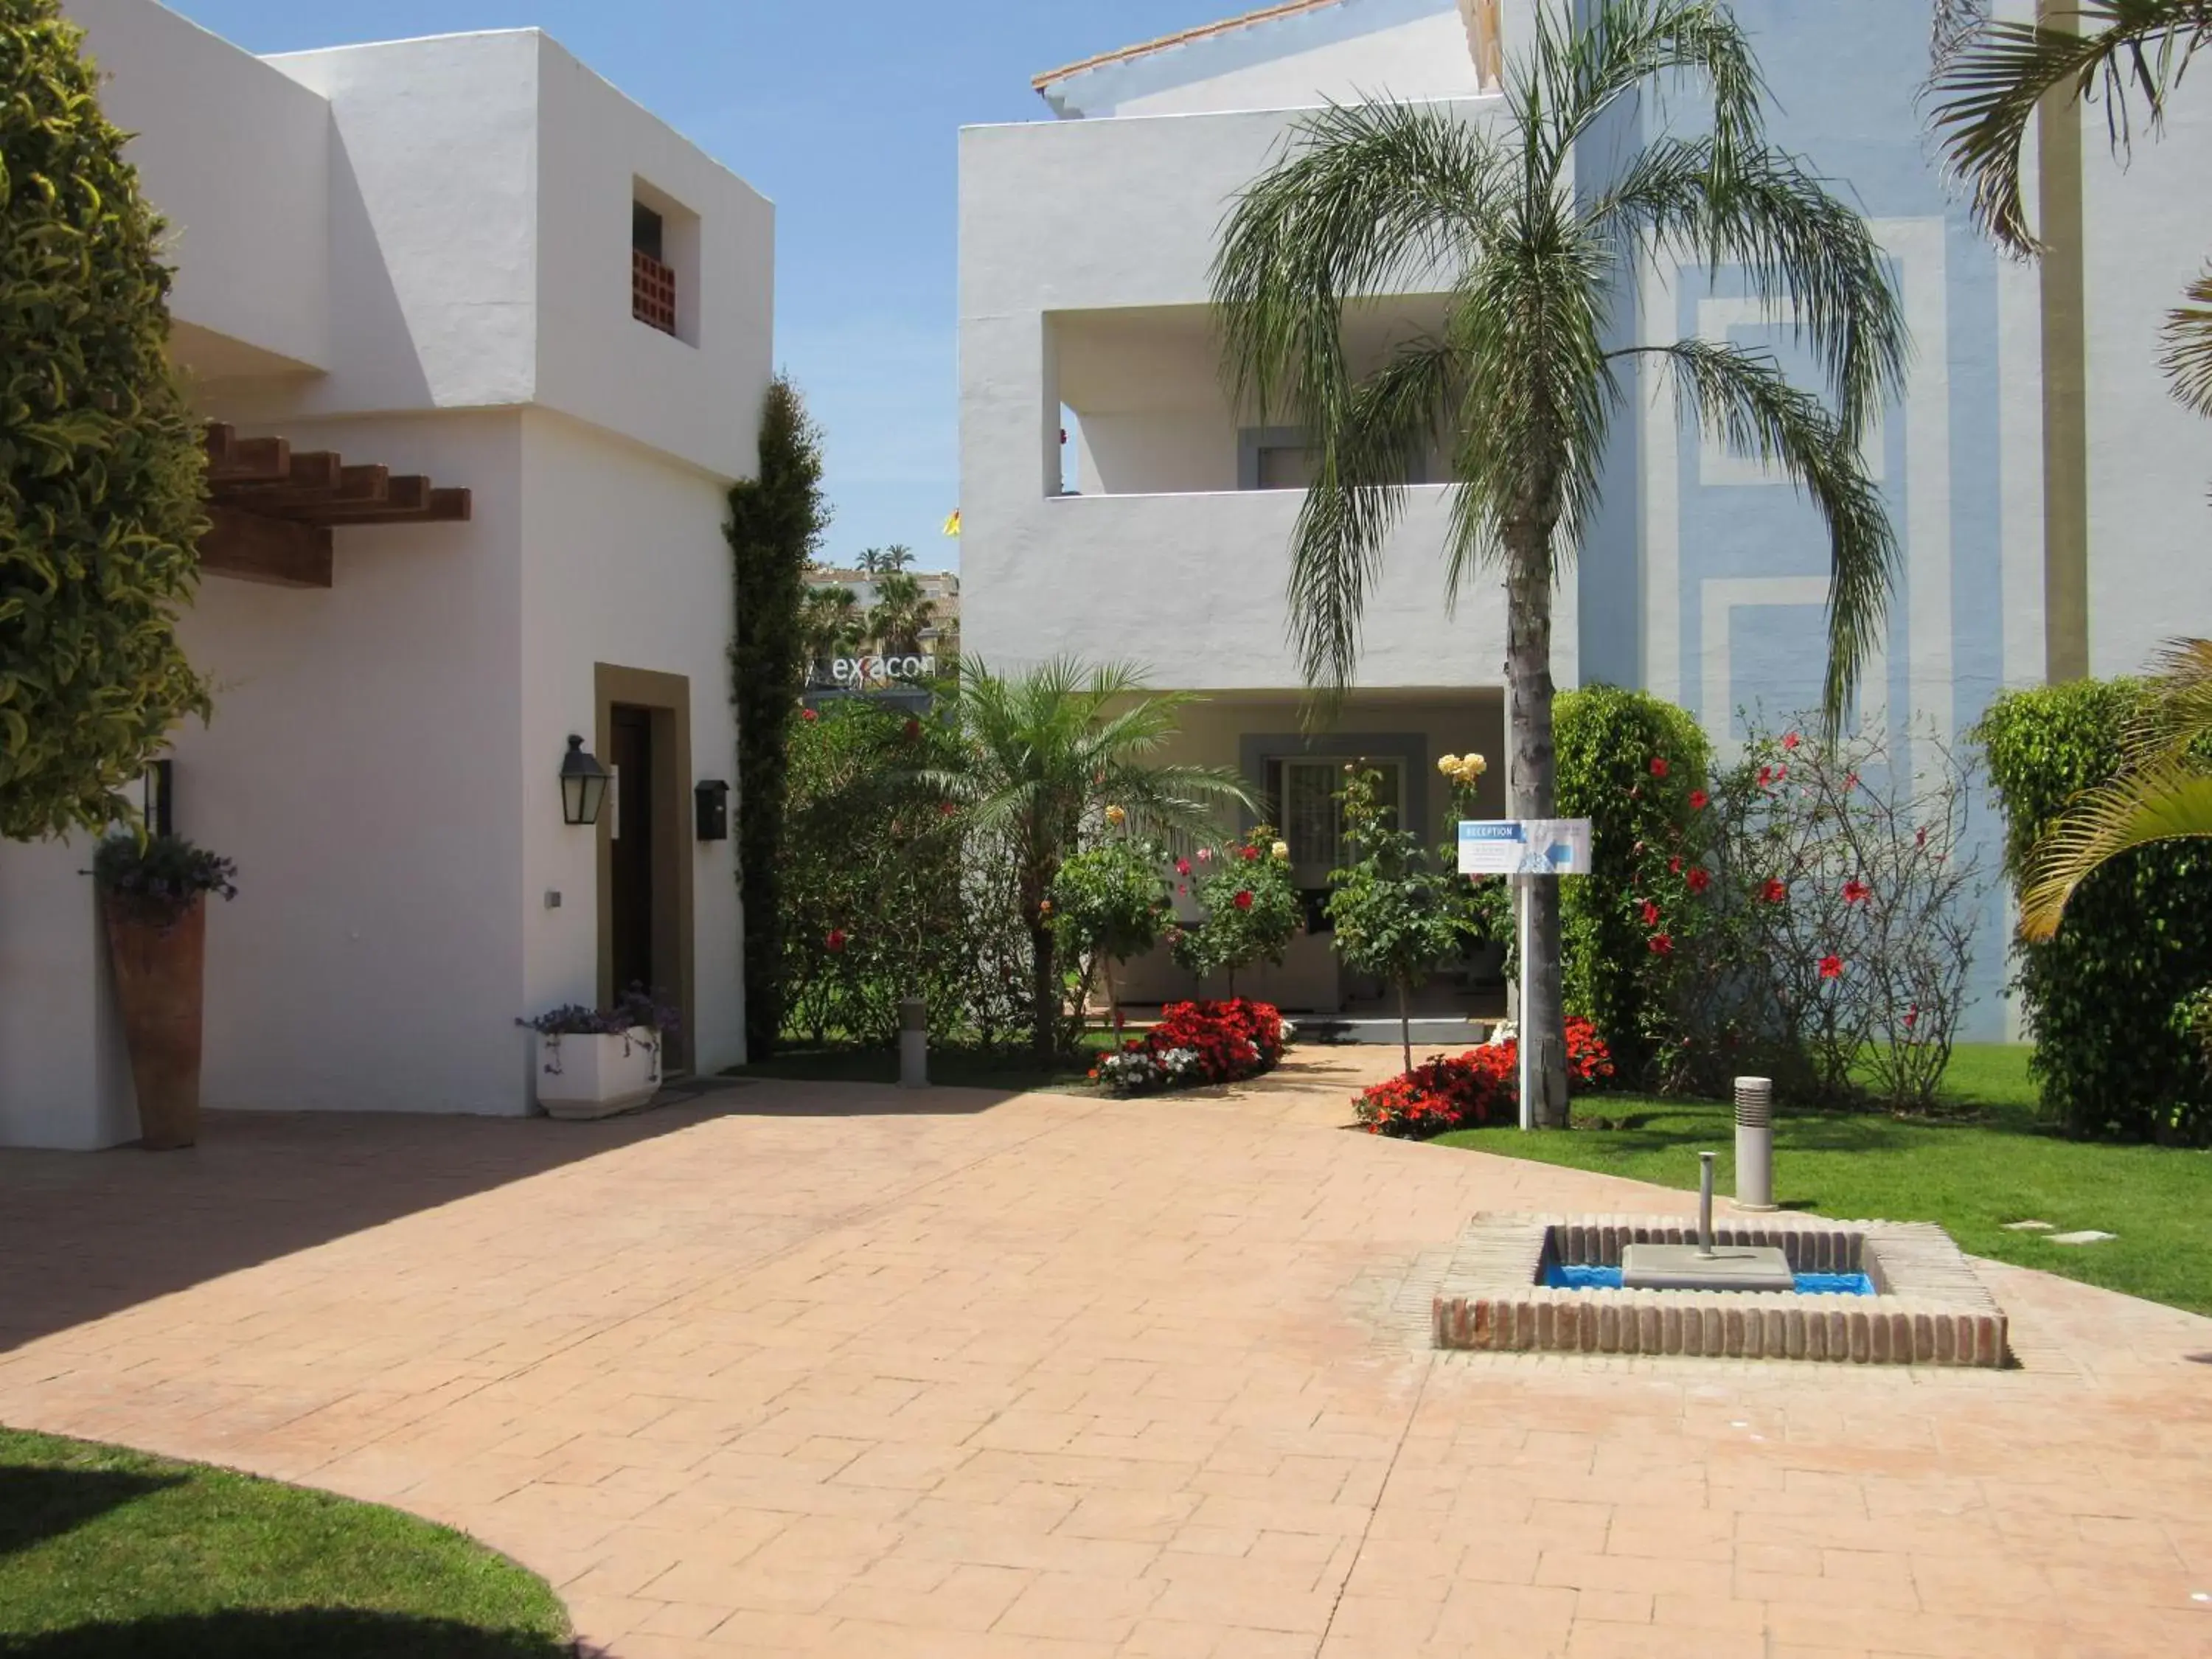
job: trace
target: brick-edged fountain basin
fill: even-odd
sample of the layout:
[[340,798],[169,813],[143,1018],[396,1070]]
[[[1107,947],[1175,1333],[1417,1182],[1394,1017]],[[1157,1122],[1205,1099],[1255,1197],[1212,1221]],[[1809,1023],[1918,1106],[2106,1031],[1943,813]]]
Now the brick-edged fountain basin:
[[1698,1244],[1697,1225],[1668,1216],[1547,1216],[1479,1214],[1465,1230],[1434,1303],[1434,1339],[1438,1348],[1493,1352],[1546,1352],[1800,1360],[1836,1364],[1998,1367],[2008,1363],[2007,1317],[1947,1232],[1930,1224],[1761,1218],[1756,1224],[1723,1221],[1713,1228],[1714,1245],[1779,1248],[1796,1273],[1865,1274],[1874,1294],[1726,1291],[1550,1288],[1546,1282],[1559,1267],[1618,1267],[1629,1243]]

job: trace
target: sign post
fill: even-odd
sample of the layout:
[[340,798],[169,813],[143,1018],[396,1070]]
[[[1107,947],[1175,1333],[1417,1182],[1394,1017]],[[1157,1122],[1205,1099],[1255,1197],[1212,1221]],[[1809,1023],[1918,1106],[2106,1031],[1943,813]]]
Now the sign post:
[[1516,1015],[1516,1082],[1521,1128],[1534,1129],[1532,1046],[1527,1030],[1531,974],[1528,945],[1538,880],[1549,877],[1590,872],[1592,823],[1589,819],[1553,820],[1462,821],[1459,826],[1459,871],[1465,876],[1506,875],[1515,879],[1519,992]]

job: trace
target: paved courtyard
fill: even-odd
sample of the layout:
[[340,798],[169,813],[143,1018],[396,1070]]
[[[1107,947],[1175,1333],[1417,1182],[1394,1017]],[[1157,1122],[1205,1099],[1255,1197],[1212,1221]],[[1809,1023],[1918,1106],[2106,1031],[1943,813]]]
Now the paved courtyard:
[[221,1462],[404,1507],[472,1531],[558,1583],[584,1635],[624,1659],[782,1654],[1045,1659],[1537,1656],[2212,1655],[2212,1322],[2018,1269],[1985,1270],[2012,1315],[2022,1368],[2004,1374],[1847,1370],[1723,1362],[1434,1355],[1425,1346],[1428,1285],[1467,1216],[1480,1209],[1646,1211],[1686,1201],[1628,1182],[1339,1133],[1355,1073],[1389,1057],[1313,1051],[1239,1098],[1137,1103],[760,1083],[611,1126],[408,1118],[223,1117],[191,1154],[0,1155],[0,1421]]

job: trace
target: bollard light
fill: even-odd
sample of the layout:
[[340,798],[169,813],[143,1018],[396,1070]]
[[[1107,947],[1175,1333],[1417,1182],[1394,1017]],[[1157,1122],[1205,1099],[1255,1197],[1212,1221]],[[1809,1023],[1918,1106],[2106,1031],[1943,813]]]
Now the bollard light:
[[900,1000],[900,1086],[915,1090],[927,1087],[927,1030],[926,1001],[916,996]]
[[1778,1207],[1772,1198],[1772,1084],[1770,1079],[1741,1076],[1735,1080],[1735,1121],[1736,1208],[1749,1212],[1771,1212]]

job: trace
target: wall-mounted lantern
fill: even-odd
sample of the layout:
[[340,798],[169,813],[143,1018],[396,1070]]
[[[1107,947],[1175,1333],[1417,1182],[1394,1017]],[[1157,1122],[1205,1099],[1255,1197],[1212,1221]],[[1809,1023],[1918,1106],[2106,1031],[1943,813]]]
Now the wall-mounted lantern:
[[568,750],[562,764],[560,776],[564,821],[568,825],[587,826],[598,823],[611,775],[594,756],[584,749],[584,738],[573,733],[568,739]]
[[723,781],[701,781],[695,785],[696,838],[702,842],[720,842],[728,839],[729,827],[728,802],[730,786]]

